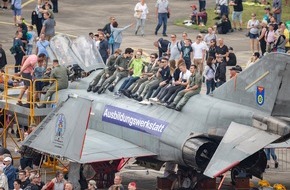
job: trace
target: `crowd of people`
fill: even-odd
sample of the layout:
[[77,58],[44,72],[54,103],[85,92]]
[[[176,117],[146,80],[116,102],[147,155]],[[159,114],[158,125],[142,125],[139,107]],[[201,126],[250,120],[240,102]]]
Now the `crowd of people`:
[[[86,91],[101,94],[107,90],[113,92],[118,82],[123,78],[126,78],[119,88],[115,91],[114,95],[118,97],[125,96],[136,100],[145,105],[153,103],[157,103],[176,110],[180,111],[192,95],[193,96],[200,93],[202,84],[203,77],[207,87],[207,94],[212,94],[213,90],[226,82],[226,66],[234,66],[232,69],[232,78],[237,73],[242,71],[241,67],[236,65],[236,57],[233,52],[233,48],[228,48],[224,43],[223,38],[217,38],[217,33],[216,35],[211,27],[206,35],[198,34],[194,42],[188,38],[188,34],[184,32],[182,35],[182,40],[178,40],[176,34],[172,34],[169,41],[161,38],[153,44],[158,47],[159,53],[151,53],[148,60],[143,54],[143,50],[139,49],[135,51],[131,48],[126,48],[123,54],[121,49],[117,49],[107,60],[105,68],[95,76],[89,85]],[[103,34],[99,31],[99,36]],[[206,66],[203,65],[206,61]]]

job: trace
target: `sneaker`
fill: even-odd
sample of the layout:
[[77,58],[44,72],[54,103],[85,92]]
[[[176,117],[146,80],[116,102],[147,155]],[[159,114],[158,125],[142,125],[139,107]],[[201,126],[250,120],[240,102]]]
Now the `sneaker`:
[[266,169],[270,168],[270,167],[267,163],[266,168]]
[[154,34],[157,35],[157,31],[156,30]]
[[135,100],[139,101],[140,102],[144,99],[140,96],[138,96]]
[[166,107],[170,109],[175,109],[176,105],[173,103],[168,105],[168,103]]
[[181,111],[181,108],[180,107],[176,107],[175,110],[177,111]]
[[279,164],[278,162],[275,162],[275,168],[278,168]]
[[237,30],[241,31],[244,29],[240,28]]
[[123,93],[126,97],[131,98],[131,94],[129,90],[125,90]]
[[19,100],[16,104],[16,105],[23,106],[23,103],[20,101]]
[[91,92],[92,90],[92,86],[89,86],[87,90],[87,92]]
[[112,92],[114,91],[114,85],[110,85],[108,88],[109,91]]
[[167,34],[163,34],[164,37],[168,37],[168,35]]
[[93,93],[99,92],[98,91],[100,87],[101,86],[96,86],[92,88]]
[[156,97],[154,98],[149,98],[149,101],[156,102],[158,101],[158,98]]
[[150,101],[146,99],[138,103],[145,105],[150,105],[152,103],[148,102]]
[[135,31],[135,35],[137,35],[137,31]]

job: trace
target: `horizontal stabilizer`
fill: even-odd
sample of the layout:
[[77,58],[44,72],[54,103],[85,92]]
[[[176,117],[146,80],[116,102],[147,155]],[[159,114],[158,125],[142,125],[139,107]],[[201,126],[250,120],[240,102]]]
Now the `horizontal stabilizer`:
[[65,157],[75,161],[80,159],[89,118],[91,109],[92,101],[90,100],[79,97],[75,98],[68,98],[65,102],[61,102],[53,111],[46,116],[46,117],[38,126],[25,140],[23,144],[30,147],[42,152],[62,157]]
[[121,139],[101,132],[90,129],[88,129],[87,132],[83,151],[82,156],[79,162],[82,163],[89,163],[101,161],[114,160],[122,158],[139,157],[150,156],[157,155],[147,150],[127,141]]
[[243,160],[277,139],[281,137],[278,135],[269,133],[265,131],[252,127],[232,122],[214,154],[203,174],[207,176],[212,178],[222,174],[238,164]]

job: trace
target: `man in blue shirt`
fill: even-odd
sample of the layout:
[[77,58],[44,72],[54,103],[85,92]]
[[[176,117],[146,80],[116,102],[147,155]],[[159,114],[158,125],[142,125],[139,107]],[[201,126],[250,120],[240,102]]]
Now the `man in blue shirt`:
[[7,178],[8,182],[9,190],[12,189],[14,189],[14,184],[13,186],[14,181],[16,178],[16,168],[11,164],[12,160],[12,158],[11,157],[7,157],[5,158],[4,158],[3,162],[6,166],[3,171]]

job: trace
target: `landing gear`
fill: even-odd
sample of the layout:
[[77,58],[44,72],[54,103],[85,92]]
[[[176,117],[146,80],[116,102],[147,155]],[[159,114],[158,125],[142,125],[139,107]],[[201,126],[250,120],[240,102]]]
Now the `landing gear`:
[[231,180],[233,185],[236,185],[236,181],[237,183],[236,179],[239,177],[246,177],[246,171],[243,169],[239,167],[234,167],[233,169],[232,167],[231,174]]

